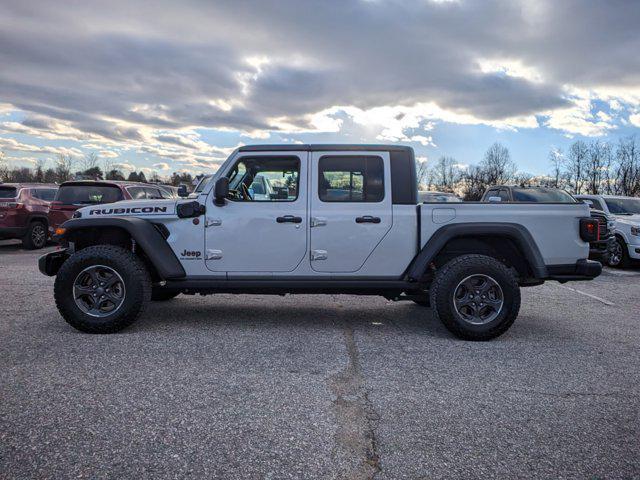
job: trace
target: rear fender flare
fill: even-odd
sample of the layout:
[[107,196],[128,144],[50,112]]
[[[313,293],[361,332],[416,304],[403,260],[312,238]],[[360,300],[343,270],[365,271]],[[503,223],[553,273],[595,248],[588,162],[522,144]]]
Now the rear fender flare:
[[134,217],[126,217],[122,218],[81,218],[68,220],[62,226],[65,230],[64,239],[68,239],[81,230],[88,229],[113,227],[125,230],[135,241],[145,253],[163,279],[176,279],[185,277],[186,273],[182,265],[165,239],[152,223],[146,220]]
[[479,222],[477,223],[463,223],[446,225],[440,228],[435,232],[410,264],[406,273],[407,277],[413,281],[418,281],[426,270],[428,266],[449,241],[456,238],[471,237],[498,237],[507,238],[515,242],[527,261],[534,277],[542,279],[547,277],[547,270],[542,256],[530,232],[522,225],[510,223]]

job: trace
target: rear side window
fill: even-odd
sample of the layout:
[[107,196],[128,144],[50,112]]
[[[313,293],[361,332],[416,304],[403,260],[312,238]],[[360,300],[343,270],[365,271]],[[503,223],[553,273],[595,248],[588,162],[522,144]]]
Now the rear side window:
[[319,161],[319,181],[318,190],[320,200],[324,202],[381,202],[384,198],[384,165],[381,157],[373,156],[322,156]]
[[553,203],[577,203],[572,196],[563,190],[552,188],[513,188],[514,201],[519,202]]
[[49,202],[54,200],[56,194],[56,190],[54,189],[35,189],[33,192],[34,197],[45,201],[49,201]]
[[145,190],[141,187],[128,187],[127,190],[130,195],[133,199],[145,199],[146,195]]
[[15,198],[17,195],[17,189],[14,187],[4,187],[0,186],[0,198],[6,199],[11,198]]
[[146,193],[146,198],[149,199],[160,199],[164,198],[158,188],[146,187],[144,189]]
[[59,189],[55,199],[64,204],[71,205],[96,204],[111,203],[124,199],[121,191],[117,186],[99,185],[62,185]]

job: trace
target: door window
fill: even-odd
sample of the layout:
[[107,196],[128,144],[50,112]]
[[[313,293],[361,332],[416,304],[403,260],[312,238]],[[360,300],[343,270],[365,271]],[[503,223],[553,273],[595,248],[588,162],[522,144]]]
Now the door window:
[[382,157],[373,156],[322,156],[319,161],[318,192],[320,200],[324,202],[381,202],[384,198],[384,169]]
[[157,188],[148,187],[144,187],[145,194],[147,199],[162,199],[163,197],[159,189]]
[[501,199],[502,202],[509,202],[511,201],[509,193],[510,192],[506,189],[500,189],[498,195]]
[[146,197],[145,190],[141,187],[128,187],[127,190],[133,199],[145,199]]
[[296,157],[244,157],[237,163],[228,175],[230,192],[228,198],[233,201],[252,202],[292,202],[298,198],[300,171],[300,160]]

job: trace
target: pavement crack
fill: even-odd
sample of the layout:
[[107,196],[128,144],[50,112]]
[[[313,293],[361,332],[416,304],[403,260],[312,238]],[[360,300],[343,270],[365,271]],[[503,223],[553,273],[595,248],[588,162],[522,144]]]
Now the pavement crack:
[[334,396],[333,404],[337,422],[337,428],[335,436],[336,446],[334,450],[335,455],[343,455],[347,458],[346,467],[341,478],[352,480],[364,480],[373,479],[381,470],[376,433],[376,427],[379,417],[370,399],[366,389],[360,363],[358,350],[354,338],[353,328],[346,324],[343,333],[347,354],[347,365],[343,370],[330,377],[329,384],[331,391]]

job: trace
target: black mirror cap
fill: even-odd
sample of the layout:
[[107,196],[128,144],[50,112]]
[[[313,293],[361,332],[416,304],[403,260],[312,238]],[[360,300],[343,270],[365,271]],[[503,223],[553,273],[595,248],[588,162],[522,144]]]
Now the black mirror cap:
[[204,205],[199,204],[196,200],[191,202],[183,203],[177,205],[176,210],[177,216],[180,218],[186,218],[197,217],[204,214],[206,210],[205,209]]
[[222,177],[217,180],[215,184],[214,191],[215,203],[219,206],[224,205],[224,199],[228,196],[229,192],[229,179],[226,177]]
[[186,185],[182,184],[178,186],[178,190],[177,192],[178,196],[184,198],[188,196],[188,193]]

